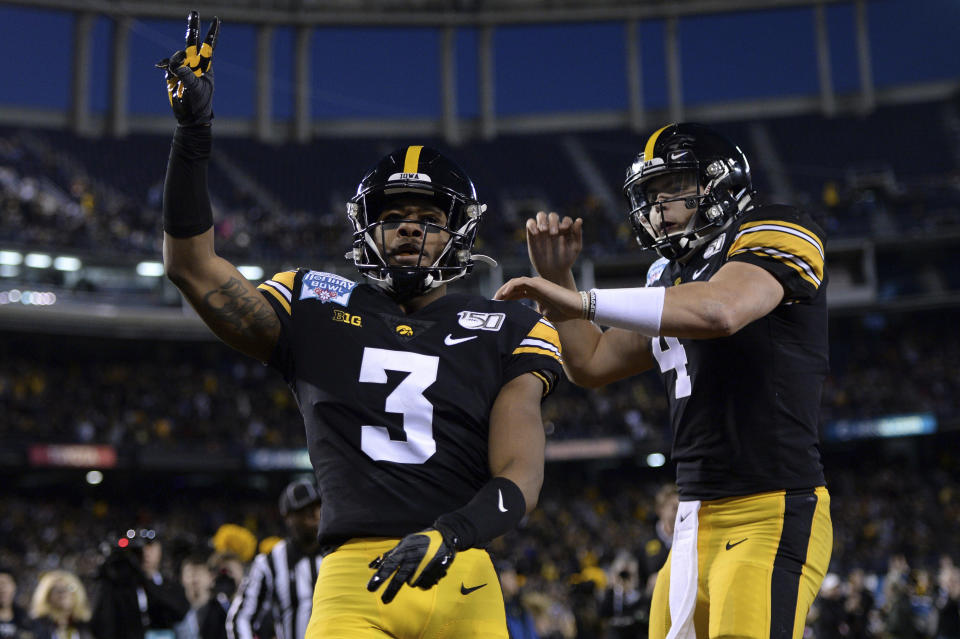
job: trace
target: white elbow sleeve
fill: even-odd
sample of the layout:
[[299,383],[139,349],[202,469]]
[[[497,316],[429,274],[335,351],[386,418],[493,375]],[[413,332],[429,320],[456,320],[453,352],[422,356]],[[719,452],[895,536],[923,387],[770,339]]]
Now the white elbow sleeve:
[[591,304],[593,313],[592,319],[601,325],[626,329],[651,337],[659,335],[665,295],[665,287],[650,287],[646,288],[602,289],[591,289],[590,294],[596,302]]

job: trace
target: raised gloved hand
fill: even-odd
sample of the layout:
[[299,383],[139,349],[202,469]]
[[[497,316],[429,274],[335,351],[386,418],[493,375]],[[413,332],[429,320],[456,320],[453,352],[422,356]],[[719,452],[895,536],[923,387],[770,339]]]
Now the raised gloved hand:
[[406,536],[393,548],[370,563],[369,567],[377,569],[368,582],[367,589],[372,592],[380,588],[389,577],[393,576],[380,598],[385,603],[390,603],[404,583],[426,590],[436,585],[441,578],[445,576],[455,556],[456,539],[434,528],[430,528]]
[[196,11],[191,11],[188,18],[184,49],[159,62],[154,66],[164,69],[168,99],[179,124],[185,126],[208,125],[213,118],[212,102],[214,86],[212,67],[212,57],[216,44],[220,27],[220,20],[215,16],[203,42],[199,42],[200,17]]

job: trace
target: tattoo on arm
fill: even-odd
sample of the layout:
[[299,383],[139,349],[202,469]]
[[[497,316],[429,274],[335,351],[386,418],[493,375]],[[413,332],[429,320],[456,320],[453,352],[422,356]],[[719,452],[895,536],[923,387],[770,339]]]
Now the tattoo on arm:
[[245,338],[255,338],[264,334],[268,334],[279,327],[279,321],[271,308],[256,292],[251,295],[238,278],[232,277],[219,287],[205,294],[203,298],[203,310],[208,313],[216,324]]

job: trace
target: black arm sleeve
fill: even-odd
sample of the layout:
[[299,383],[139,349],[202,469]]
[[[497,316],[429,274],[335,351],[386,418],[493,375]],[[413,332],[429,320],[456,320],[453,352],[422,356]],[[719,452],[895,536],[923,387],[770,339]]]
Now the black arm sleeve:
[[199,235],[213,226],[211,203],[207,189],[208,165],[212,143],[210,126],[196,126],[178,126],[174,136],[168,163],[163,198],[163,224],[165,233],[177,238],[186,238]]
[[525,515],[526,507],[525,499],[521,490],[514,482],[504,477],[497,476],[492,479],[480,489],[473,499],[466,505],[458,510],[441,515],[433,525],[447,538],[449,534],[456,549],[461,550],[482,546],[515,527]]

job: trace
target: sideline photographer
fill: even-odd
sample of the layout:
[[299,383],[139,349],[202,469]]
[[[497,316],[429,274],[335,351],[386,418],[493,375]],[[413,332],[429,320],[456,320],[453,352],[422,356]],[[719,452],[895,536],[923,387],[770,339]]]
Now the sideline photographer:
[[97,578],[98,592],[91,627],[96,639],[170,639],[174,637],[173,626],[183,618],[190,608],[182,587],[176,580],[164,578],[160,571],[162,547],[155,531],[150,529],[130,530],[110,542],[106,550],[106,557],[98,572]]

